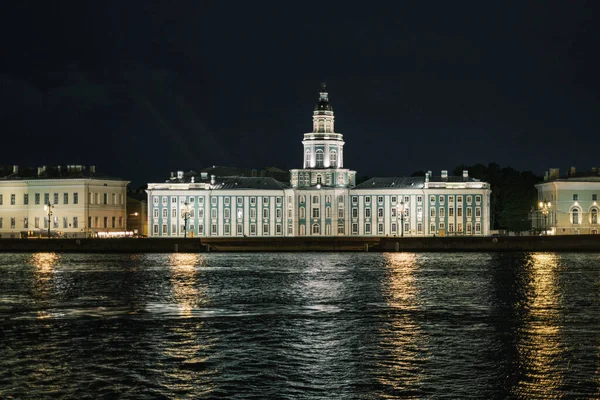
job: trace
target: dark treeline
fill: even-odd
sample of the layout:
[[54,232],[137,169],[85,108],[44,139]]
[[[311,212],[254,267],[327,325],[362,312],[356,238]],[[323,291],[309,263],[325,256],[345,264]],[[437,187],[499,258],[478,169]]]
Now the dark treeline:
[[494,162],[487,165],[480,164],[469,165],[458,165],[453,171],[453,175],[461,176],[463,170],[469,170],[469,176],[490,183],[492,192],[490,206],[491,212],[490,221],[491,229],[503,229],[511,231],[527,231],[531,229],[531,224],[529,220],[529,213],[536,203],[537,199],[537,192],[534,185],[542,180],[542,177],[536,175],[530,171],[519,171],[509,167],[502,167]]

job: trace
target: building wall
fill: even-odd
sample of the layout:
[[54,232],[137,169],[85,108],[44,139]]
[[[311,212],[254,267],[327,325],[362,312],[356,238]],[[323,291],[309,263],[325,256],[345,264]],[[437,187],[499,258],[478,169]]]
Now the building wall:
[[[126,218],[125,198],[127,181],[92,179],[32,179],[28,180],[0,181],[0,196],[2,200],[0,206],[0,234],[4,237],[19,237],[22,232],[29,232],[32,236],[47,235],[48,225],[48,214],[43,207],[49,201],[51,205],[50,230],[71,237],[85,237],[101,231],[108,232],[124,231]],[[15,204],[11,204],[13,196]]]
[[600,195],[600,179],[591,181],[561,180],[546,182],[536,185],[538,192],[538,202],[547,202],[551,204],[545,216],[538,204],[538,208],[534,214],[533,226],[542,230],[547,229],[549,234],[563,235],[580,234],[597,234],[600,230],[599,218],[600,206],[598,199]]

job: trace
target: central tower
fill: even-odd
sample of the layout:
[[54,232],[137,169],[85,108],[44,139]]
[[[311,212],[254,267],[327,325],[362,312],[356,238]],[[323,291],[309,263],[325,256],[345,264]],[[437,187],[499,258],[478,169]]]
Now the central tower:
[[304,134],[303,146],[304,150],[304,168],[343,168],[343,147],[344,143],[342,134],[335,133],[334,126],[335,119],[333,109],[329,102],[328,93],[324,82],[319,93],[319,99],[313,111],[313,131]]
[[326,86],[323,82],[320,89],[318,101],[313,111],[313,131],[303,135],[303,170],[291,170],[291,181],[292,187],[301,188],[307,188],[315,186],[336,187],[355,187],[355,172],[343,168],[343,149],[344,143],[342,134],[336,133],[334,128],[335,120],[333,109],[330,103]]

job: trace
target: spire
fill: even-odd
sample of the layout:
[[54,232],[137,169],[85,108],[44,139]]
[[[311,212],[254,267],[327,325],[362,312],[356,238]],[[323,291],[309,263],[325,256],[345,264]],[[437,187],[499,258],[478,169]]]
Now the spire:
[[329,103],[328,97],[328,93],[326,88],[326,84],[324,81],[322,84],[321,82],[321,87],[319,95],[319,100],[316,106],[315,107],[315,111],[323,110],[324,111],[333,111],[332,107]]

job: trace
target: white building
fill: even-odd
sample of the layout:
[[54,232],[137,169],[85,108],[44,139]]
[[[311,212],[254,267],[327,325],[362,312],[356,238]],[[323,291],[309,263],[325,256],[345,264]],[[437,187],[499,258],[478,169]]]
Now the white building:
[[537,208],[533,215],[533,228],[543,233],[553,235],[598,234],[600,226],[598,220],[600,205],[597,198],[600,193],[600,171],[594,169],[588,174],[576,174],[575,168],[571,168],[567,177],[560,177],[558,169],[551,169],[546,173],[544,182],[535,185],[538,192],[538,203]]
[[47,236],[49,227],[52,236],[81,237],[122,235],[126,230],[126,186],[130,182],[115,178],[106,177],[96,173],[95,166],[69,165],[50,168],[43,166],[36,169],[20,169],[16,166],[0,175],[0,234],[2,238],[34,237]]
[[180,171],[165,183],[149,183],[148,188],[148,224],[150,237],[179,236],[188,233],[194,236],[226,237],[235,236],[403,236],[488,235],[490,227],[490,184],[469,178],[467,170],[459,177],[448,176],[447,171],[441,171],[440,176],[433,176],[430,171],[422,177],[374,178],[356,186],[356,172],[344,167],[343,135],[335,132],[334,113],[323,84],[313,115],[313,131],[303,135],[302,146],[303,168],[290,170],[290,184],[285,184],[270,178],[226,177],[204,176]]

